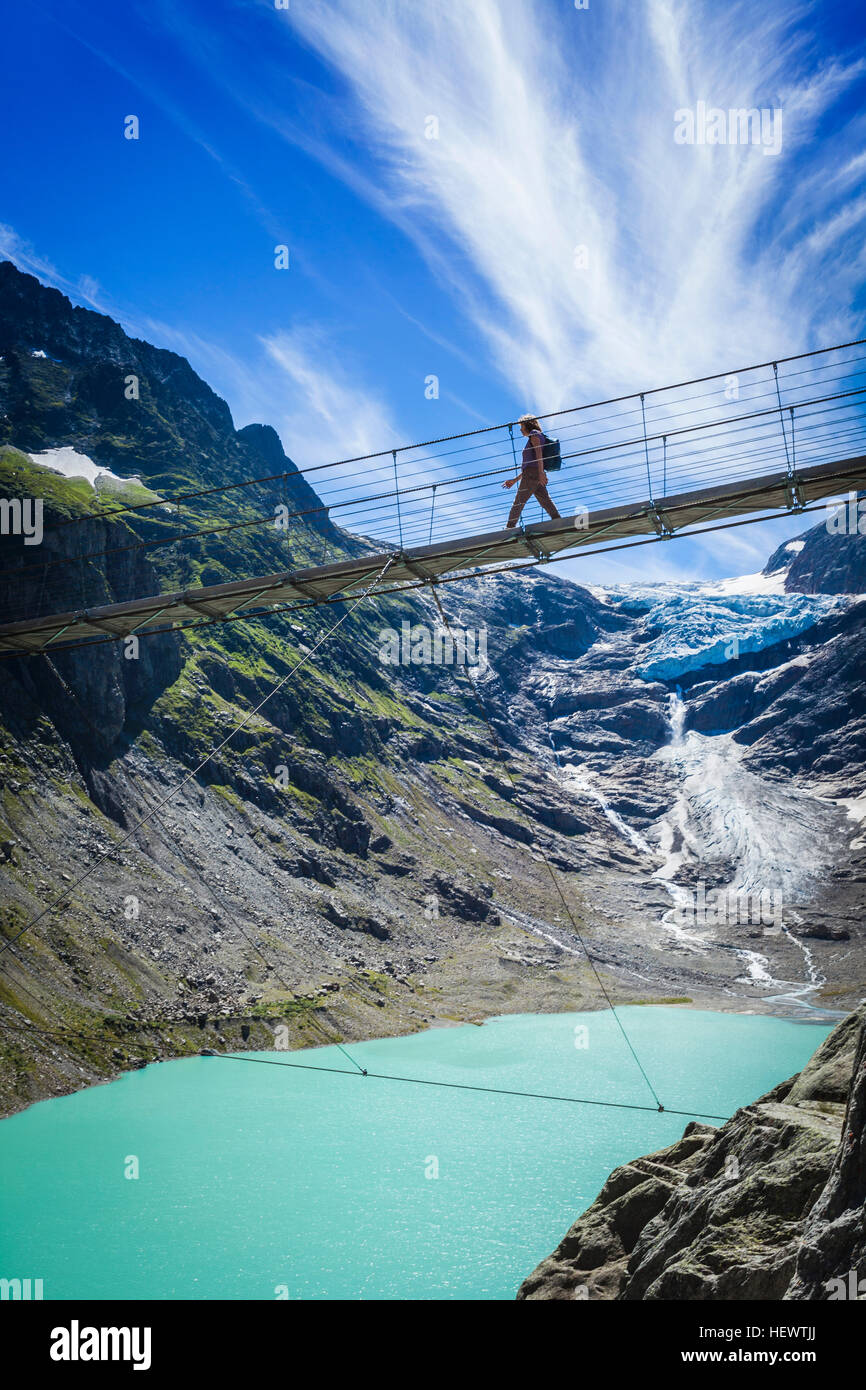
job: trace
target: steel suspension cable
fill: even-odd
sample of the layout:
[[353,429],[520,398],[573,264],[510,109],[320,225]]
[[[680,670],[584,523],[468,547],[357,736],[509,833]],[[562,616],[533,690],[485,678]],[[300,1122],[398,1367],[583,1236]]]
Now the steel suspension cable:
[[[399,1076],[392,1074],[373,1072],[368,1070],[363,1073],[369,1079],[430,1086],[447,1089],[455,1089],[488,1094],[534,1099],[596,1107],[621,1109],[651,1113],[662,1113],[676,1116],[726,1121],[731,1117],[692,1110],[683,1110],[661,1107],[583,1098],[443,1081],[429,1078]],[[209,1049],[202,1052],[202,1056],[218,1059],[351,1076],[359,1074],[342,1069],[309,1064],[277,1061],[273,1059],[233,1053],[217,1053]]]
[[[403,595],[432,584],[464,583],[505,573],[519,572],[540,566],[578,560],[585,556],[604,555],[618,551],[659,543],[662,538],[656,534],[643,538],[571,551],[523,562],[508,562],[482,570],[470,565],[459,573],[398,583],[391,588],[378,591],[378,597]],[[139,630],[136,635],[140,638],[169,635],[214,625],[238,622],[263,621],[287,612],[299,612],[315,606],[331,606],[349,601],[351,595],[338,593],[326,597],[306,600],[266,608],[177,623],[170,627]],[[780,512],[762,514],[693,529],[674,530],[664,540],[685,539],[722,530],[780,519]],[[52,649],[64,652],[81,650],[123,640],[122,635],[91,638]],[[0,660],[16,660],[45,655],[41,650],[21,651],[0,652]],[[796,509],[797,515],[826,510],[828,503],[822,502]]]
[[[538,846],[558,897],[571,924],[572,929],[582,948],[598,985],[609,1007],[626,1044],[656,1104],[657,1109],[660,1113],[664,1108],[634,1048],[607,989],[578,927],[557,875],[543,845],[538,841]],[[478,710],[489,731],[497,756],[515,794],[515,803],[522,813],[523,809],[516,799],[519,789],[504,754],[500,741],[480,693],[467,668],[460,667],[469,683]],[[431,587],[432,596],[444,625],[453,638],[453,629],[441,603],[435,582]]]
[[[58,527],[140,511],[274,481],[283,478],[283,472],[233,483],[226,483],[158,499],[147,503],[134,504],[64,520]],[[308,474],[387,457],[395,452],[409,452],[495,432],[506,427],[507,422],[435,438],[414,444],[314,465],[296,471],[292,476],[304,477]],[[817,357],[866,344],[865,338],[812,351],[736,369],[725,373],[715,373],[647,390],[642,395],[653,396],[717,380],[722,376],[739,376],[766,368]],[[553,420],[597,409],[603,405],[614,405],[637,399],[637,392],[538,415],[538,420]],[[821,370],[819,364],[810,371]]]
[[[648,443],[662,441],[666,450],[669,435],[685,435],[724,428],[719,438],[711,438],[710,448],[724,449],[725,435],[742,434],[744,424],[755,421],[770,424],[767,418],[780,412],[788,470],[791,464],[780,396],[778,406],[735,416],[730,420],[720,420],[685,426],[665,434],[647,434],[645,417],[643,435],[626,440],[561,454],[564,463],[617,450],[643,446],[650,499],[653,502]],[[31,572],[37,568],[48,569],[76,564],[125,551],[155,549],[186,541],[274,523],[273,515],[269,514],[247,520],[228,523],[149,541],[138,541],[122,546],[13,567],[0,572],[0,578]],[[361,495],[341,502],[325,503],[288,513],[285,521],[329,512],[342,507],[360,508],[395,497],[401,549],[403,545],[401,498],[427,491],[433,484],[426,482],[365,497]],[[811,406],[824,406],[826,410],[813,413],[818,414],[842,408],[841,402],[866,393],[865,387],[797,403],[801,410]],[[504,470],[500,467],[438,481],[435,487],[458,488],[463,484],[477,481],[480,487],[484,480],[499,476]],[[616,469],[620,475],[637,464],[633,461]],[[613,475],[607,480],[607,491],[614,480]],[[77,518],[90,521],[95,517]],[[280,481],[286,475],[275,475]]]

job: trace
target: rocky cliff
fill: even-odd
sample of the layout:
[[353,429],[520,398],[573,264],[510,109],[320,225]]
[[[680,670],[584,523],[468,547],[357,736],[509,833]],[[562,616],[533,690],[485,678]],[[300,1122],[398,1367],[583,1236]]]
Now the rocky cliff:
[[[832,509],[829,515],[799,538],[784,543],[771,556],[764,569],[764,575],[783,575],[786,590],[790,592],[817,593],[866,592],[866,499],[861,495],[856,498],[850,497]],[[847,536],[847,543],[840,545],[838,539],[841,534]]]
[[692,1122],[677,1143],[614,1170],[591,1207],[573,1225],[555,1251],[526,1279],[518,1293],[519,1300],[816,1300],[866,1297],[866,1010],[862,1007],[834,1030],[802,1072],[736,1114],[718,1130]]
[[[577,915],[583,898],[573,849],[579,821],[559,809],[553,787],[537,779],[509,720],[501,728],[519,790],[515,796],[459,674],[452,670],[382,665],[379,633],[435,618],[427,601],[407,597],[360,608],[297,678],[285,679],[336,617],[321,610],[143,640],[133,660],[114,644],[4,663],[0,703],[1,931],[7,938],[39,918],[2,961],[0,1091],[4,1108],[92,1082],[140,1061],[222,1044],[272,1046],[279,1025],[296,1045],[400,1031],[522,1007],[563,1008],[601,998],[585,963],[499,911],[513,882],[530,922],[550,923],[557,910],[537,845],[544,843],[568,878]],[[227,408],[179,357],[129,338],[113,321],[78,308],[7,264],[0,268],[0,495],[44,499],[45,540],[34,548],[7,534],[0,541],[5,616],[58,610],[349,555],[364,543],[332,526],[269,426],[235,428]],[[284,534],[259,523],[275,498],[272,486],[110,516],[119,499],[49,466],[60,448],[112,472],[124,504],[279,473],[278,497],[299,513]],[[610,622],[603,605],[584,592],[550,582],[525,586],[527,620],[541,631],[551,616],[582,628],[584,645]],[[192,777],[190,772],[268,695],[267,710]],[[205,540],[174,540],[176,533],[240,523]],[[126,403],[122,386],[136,376],[139,400]]]
[[179,492],[277,473],[287,475],[287,496],[294,509],[310,509],[305,525],[336,540],[334,529],[324,513],[316,510],[320,500],[284,452],[274,429],[262,424],[236,430],[227,404],[195,373],[184,357],[127,335],[119,324],[102,314],[74,305],[61,293],[20,272],[9,262],[0,262],[0,441],[30,453],[68,446],[121,476],[140,475],[156,490]]

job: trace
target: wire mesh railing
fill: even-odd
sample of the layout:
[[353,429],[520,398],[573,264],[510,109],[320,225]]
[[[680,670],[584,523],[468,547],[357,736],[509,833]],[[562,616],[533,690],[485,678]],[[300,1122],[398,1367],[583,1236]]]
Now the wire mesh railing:
[[[46,534],[42,547],[22,548],[0,572],[7,591],[4,618],[19,614],[14,576],[26,574],[30,591],[36,565],[42,575],[41,611],[68,606],[90,602],[86,577],[104,558],[140,552],[145,558],[196,556],[195,579],[207,583],[207,557],[237,563],[236,548],[229,558],[224,543],[231,537],[285,536],[285,547],[249,546],[249,568],[324,564],[345,554],[347,533],[386,553],[503,529],[513,495],[501,487],[519,468],[522,440],[513,422],[363,457],[316,465],[293,473],[214,486],[133,506],[105,508],[96,518],[76,517]],[[854,343],[541,416],[542,428],[560,441],[563,468],[549,477],[549,490],[562,516],[668,498],[760,476],[850,458],[866,452],[866,339]],[[129,526],[105,544],[104,521],[122,516]],[[317,492],[292,503],[293,486],[300,475]],[[524,511],[524,523],[545,517],[534,499]],[[74,541],[68,537],[68,526],[78,527]]]

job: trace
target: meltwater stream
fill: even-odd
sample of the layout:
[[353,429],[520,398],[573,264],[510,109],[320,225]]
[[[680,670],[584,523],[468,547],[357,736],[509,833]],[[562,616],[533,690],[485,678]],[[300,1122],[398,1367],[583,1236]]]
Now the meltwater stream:
[[[345,1074],[349,1063],[334,1047],[299,1053],[242,1054],[289,1066],[205,1056],[158,1064],[73,1095],[40,1103],[0,1123],[0,1278],[41,1279],[45,1299],[508,1299],[596,1195],[613,1167],[678,1139],[689,1116],[558,1102]],[[532,1091],[643,1106],[650,1099],[611,1014],[603,1013],[504,1016],[485,1023],[351,1045],[352,1054],[371,1072],[508,1091]],[[780,1019],[658,1007],[628,1007],[618,1012],[666,1107],[726,1116],[801,1068],[829,1029]],[[293,1063],[333,1068],[333,1072],[304,1070]]]
[[[678,685],[668,698],[669,740],[653,756],[670,770],[675,790],[669,810],[654,824],[652,843],[614,809],[597,774],[584,765],[563,762],[547,730],[557,763],[560,785],[570,796],[595,800],[617,834],[630,843],[647,861],[646,873],[662,886],[672,902],[656,924],[684,951],[711,951],[716,933],[711,926],[685,925],[694,920],[696,896],[689,884],[702,865],[709,864],[711,873],[726,870],[724,889],[738,908],[752,914],[749,920],[775,926],[803,955],[804,977],[800,984],[774,978],[767,955],[743,946],[729,947],[745,967],[740,982],[776,992],[763,997],[810,1011],[810,998],[825,981],[810,950],[789,928],[799,920],[794,905],[799,891],[815,878],[822,865],[832,860],[835,806],[794,786],[781,785],[756,775],[742,765],[743,751],[728,734],[708,735],[686,729],[686,705]],[[767,920],[763,914],[772,904],[773,915]]]

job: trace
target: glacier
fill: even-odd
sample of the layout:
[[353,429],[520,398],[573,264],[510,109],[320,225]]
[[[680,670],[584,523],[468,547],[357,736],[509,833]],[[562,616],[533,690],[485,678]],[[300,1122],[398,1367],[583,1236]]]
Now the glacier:
[[606,590],[607,598],[629,614],[645,614],[645,628],[651,635],[635,668],[640,677],[648,681],[672,682],[691,671],[723,664],[743,654],[760,651],[797,636],[833,612],[841,611],[851,602],[847,596],[779,592],[766,583],[766,576],[754,576],[755,585],[740,584],[736,586],[714,583],[636,585]]

